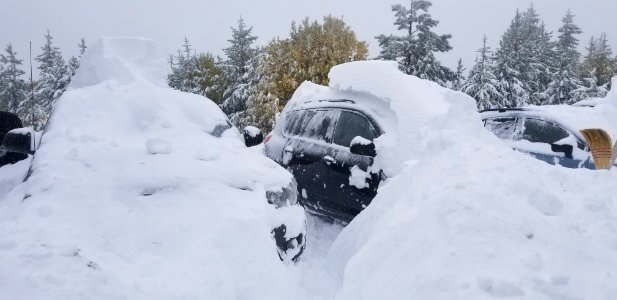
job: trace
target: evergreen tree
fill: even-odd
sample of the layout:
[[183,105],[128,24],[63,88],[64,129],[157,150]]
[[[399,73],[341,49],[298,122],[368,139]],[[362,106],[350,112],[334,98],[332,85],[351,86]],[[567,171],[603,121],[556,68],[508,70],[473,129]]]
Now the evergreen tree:
[[85,39],[83,38],[81,38],[80,43],[77,45],[80,50],[79,57],[81,58],[84,54],[87,48],[87,47],[85,43]]
[[222,64],[221,59],[217,57],[216,58],[211,54],[207,53],[205,54],[201,54],[196,57],[196,61],[195,68],[191,74],[193,81],[196,86],[196,93],[205,96],[218,104],[223,103],[223,94],[226,86],[225,77],[222,70],[219,66]]
[[460,90],[474,98],[477,102],[478,109],[483,110],[502,106],[504,104],[501,101],[503,97],[497,89],[498,82],[493,72],[492,59],[490,47],[487,44],[487,37],[484,35],[483,42],[483,46],[478,51],[479,55],[476,59],[476,63],[470,71],[468,79],[465,81]]
[[39,64],[40,75],[35,94],[37,103],[43,108],[44,113],[48,116],[52,109],[55,100],[59,98],[66,89],[70,80],[70,72],[58,48],[53,46],[52,41],[52,37],[48,31],[45,36],[46,42],[42,49],[42,53],[36,57],[36,60]]
[[223,49],[227,57],[223,64],[223,69],[226,76],[228,85],[225,90],[224,95],[224,101],[221,106],[224,111],[237,126],[238,124],[233,120],[238,120],[242,118],[241,114],[246,110],[246,103],[248,96],[248,91],[251,85],[255,84],[254,77],[255,59],[259,51],[252,45],[258,37],[252,35],[252,27],[247,27],[242,18],[239,18],[237,28],[231,28],[232,32],[232,37],[227,41],[230,43],[229,47]]
[[432,3],[426,0],[411,0],[410,7],[408,8],[398,4],[392,6],[392,10],[395,14],[397,29],[405,32],[404,36],[384,35],[380,35],[376,37],[381,48],[380,54],[377,59],[394,60],[399,62],[399,67],[404,73],[437,82],[441,85],[445,86],[447,82],[455,79],[455,74],[449,69],[441,64],[435,57],[435,52],[446,52],[452,49],[449,43],[451,35],[447,34],[442,35],[438,35],[431,30],[438,25],[438,21],[434,20],[428,11]]
[[497,86],[497,90],[499,94],[503,95],[502,101],[496,104],[501,107],[518,107],[528,103],[530,99],[530,88],[525,76],[528,68],[524,53],[524,39],[523,16],[518,10],[509,27],[502,37],[499,47],[495,54],[495,66],[494,73],[498,81]]
[[558,31],[560,34],[556,46],[556,70],[550,83],[547,92],[548,97],[544,104],[572,104],[574,100],[573,92],[582,87],[582,83],[579,78],[578,73],[580,54],[577,49],[578,47],[578,40],[575,35],[581,34],[582,30],[578,26],[574,24],[574,15],[568,10],[566,16],[562,19],[563,25]]
[[25,82],[21,77],[26,73],[18,67],[22,65],[22,61],[16,57],[16,52],[14,52],[11,44],[9,44],[5,50],[7,54],[0,54],[0,62],[3,66],[3,68],[0,72],[0,79],[4,82],[1,90],[0,88],[0,103],[4,103],[5,109],[10,112],[16,113],[19,105],[26,97],[26,86]]
[[71,79],[75,74],[80,65],[80,60],[83,55],[84,54],[87,47],[85,44],[85,39],[81,37],[80,43],[76,45],[79,49],[79,53],[80,51],[79,57],[77,58],[73,56],[69,59],[69,63],[68,66]]
[[579,101],[584,100],[590,98],[602,98],[606,96],[608,92],[608,83],[601,86],[598,85],[598,77],[595,69],[592,69],[584,79],[585,83],[585,86],[581,87],[576,90],[572,92],[574,101]]
[[459,59],[458,62],[457,69],[455,74],[455,78],[453,82],[451,87],[453,90],[460,91],[462,86],[464,83],[466,79],[464,73],[466,69],[464,67],[462,61],[462,59]]
[[[3,77],[2,75],[4,72],[4,67],[1,63],[0,66],[0,93],[6,89],[6,81]],[[0,111],[7,111],[8,109],[8,103],[6,103],[2,100],[0,100]]]
[[[588,76],[593,70],[596,77],[597,86],[603,86],[610,87],[611,79],[617,72],[617,59],[613,58],[612,50],[609,44],[605,33],[602,33],[599,39],[596,39],[592,36],[587,48],[587,53],[581,66],[580,72],[583,77]],[[583,80],[589,82],[584,77]]]

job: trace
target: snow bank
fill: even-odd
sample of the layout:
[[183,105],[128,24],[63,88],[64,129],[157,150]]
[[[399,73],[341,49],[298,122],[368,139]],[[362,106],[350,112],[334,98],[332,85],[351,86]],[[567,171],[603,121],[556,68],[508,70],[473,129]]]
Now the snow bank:
[[291,107],[325,96],[355,96],[383,113],[381,123],[387,125],[386,134],[375,141],[381,166],[385,166],[392,177],[381,186],[372,204],[347,226],[338,237],[328,255],[328,264],[333,278],[340,278],[337,299],[489,299],[507,297],[526,299],[612,299],[616,293],[617,243],[617,171],[575,170],[552,166],[511,149],[484,128],[471,98],[397,71],[395,64],[387,62],[356,62],[335,67],[330,72],[330,88],[306,84],[293,97]]
[[[298,205],[279,212],[267,203],[266,190],[279,190],[291,182],[291,175],[262,155],[244,147],[241,136],[235,128],[226,129],[219,139],[211,134],[218,126],[228,126],[226,117],[215,104],[206,98],[165,88],[162,81],[164,56],[149,39],[102,39],[89,48],[72,88],[58,100],[32,164],[32,175],[0,201],[0,299],[255,299],[256,295],[265,299],[284,299],[294,294],[294,282],[287,276],[289,267],[280,262],[270,230],[283,220],[304,220],[303,211]],[[288,231],[300,230],[304,227],[291,223]]]

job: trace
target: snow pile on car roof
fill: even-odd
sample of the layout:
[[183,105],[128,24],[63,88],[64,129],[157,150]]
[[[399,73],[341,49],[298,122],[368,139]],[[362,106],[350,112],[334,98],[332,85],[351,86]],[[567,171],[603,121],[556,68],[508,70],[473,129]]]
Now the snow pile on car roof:
[[445,119],[457,119],[462,126],[467,126],[476,131],[482,126],[478,117],[464,113],[475,108],[475,101],[465,94],[441,87],[436,83],[403,74],[398,70],[396,61],[364,61],[342,64],[332,68],[329,74],[329,87],[320,86],[306,81],[297,90],[284,110],[289,110],[301,106],[309,106],[323,99],[353,99],[356,103],[353,108],[363,110],[368,110],[386,133],[375,141],[377,152],[377,165],[391,175],[399,172],[405,163],[419,156],[425,147],[427,133],[440,129]]
[[616,294],[617,244],[617,171],[575,170],[552,166],[511,149],[484,128],[472,99],[429,82],[398,72],[393,62],[356,62],[335,67],[330,72],[330,87],[317,87],[309,83],[293,97],[291,107],[307,105],[326,96],[358,96],[360,107],[366,101],[395,117],[385,135],[375,141],[381,163],[390,169],[392,178],[382,185],[371,205],[347,226],[335,241],[328,258],[332,278],[340,278],[337,299],[490,299],[506,297],[525,299],[611,299]]
[[226,117],[214,103],[203,97],[177,91],[164,87],[160,64],[164,59],[154,42],[146,39],[102,39],[90,47],[83,59],[77,82],[57,102],[33,162],[31,176],[0,201],[0,299],[254,299],[257,295],[266,299],[284,299],[293,295],[293,281],[288,276],[287,267],[279,260],[270,231],[284,214],[302,221],[304,212],[300,207],[281,208],[276,215],[274,206],[267,203],[266,191],[279,189],[290,182],[292,176],[263,155],[245,148],[236,129],[228,125]]

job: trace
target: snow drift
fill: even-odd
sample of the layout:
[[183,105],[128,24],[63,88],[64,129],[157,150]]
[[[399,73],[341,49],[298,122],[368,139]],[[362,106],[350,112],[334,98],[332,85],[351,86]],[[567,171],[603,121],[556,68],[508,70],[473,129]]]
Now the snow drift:
[[[228,125],[226,117],[214,103],[203,97],[172,90],[165,86],[164,56],[153,41],[145,39],[113,38],[101,40],[90,46],[71,87],[57,102],[33,162],[30,177],[0,201],[0,299],[254,299],[255,295],[270,299],[281,299],[293,294],[292,283],[285,274],[288,267],[280,263],[270,231],[281,219],[304,220],[304,212],[299,206],[276,209],[266,201],[266,190],[278,190],[291,182],[291,175],[260,154],[245,148],[236,129]],[[302,230],[302,224],[289,225],[288,231]]]
[[391,178],[381,186],[372,204],[347,226],[338,237],[328,255],[329,270],[334,278],[339,278],[336,299],[489,299],[507,297],[526,299],[613,299],[617,293],[617,172],[568,169],[552,166],[511,149],[483,127],[473,99],[463,94],[445,89],[433,83],[400,73],[395,63],[374,61],[344,64],[331,69],[329,88],[306,83],[295,93],[289,107],[329,97],[347,97],[358,101],[382,116],[381,124],[386,124],[386,133],[375,141],[378,153],[375,164],[387,170]]

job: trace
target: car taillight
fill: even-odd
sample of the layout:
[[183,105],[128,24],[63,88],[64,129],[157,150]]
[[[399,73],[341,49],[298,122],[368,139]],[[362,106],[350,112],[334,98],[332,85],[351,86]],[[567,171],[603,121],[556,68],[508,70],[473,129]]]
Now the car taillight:
[[271,134],[268,134],[265,138],[263,142],[264,144],[268,143],[269,139],[270,140],[272,136]]

